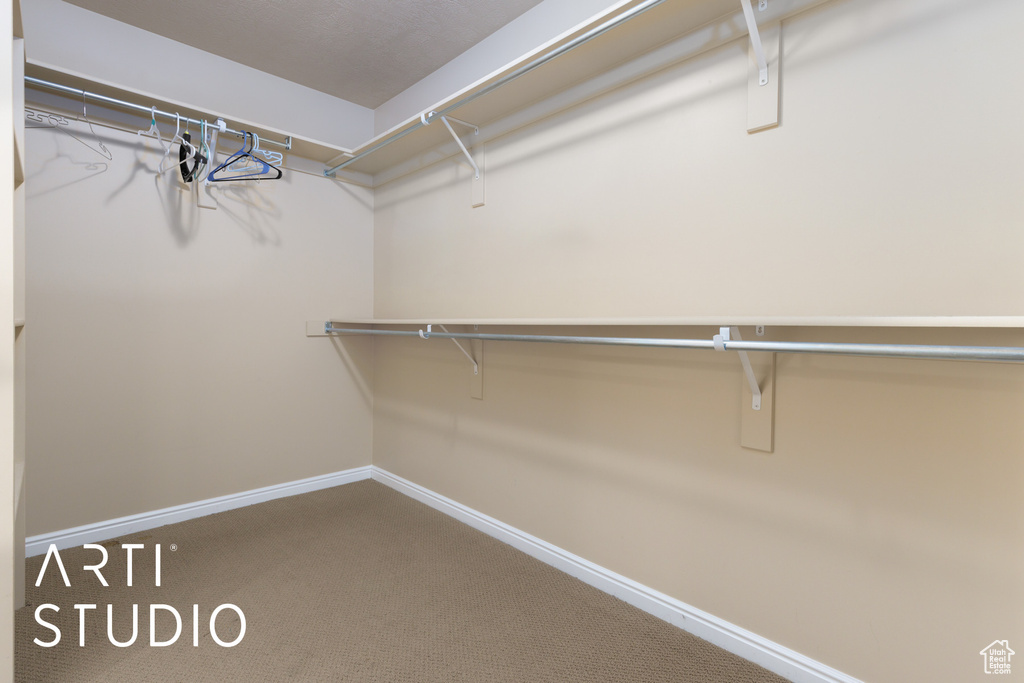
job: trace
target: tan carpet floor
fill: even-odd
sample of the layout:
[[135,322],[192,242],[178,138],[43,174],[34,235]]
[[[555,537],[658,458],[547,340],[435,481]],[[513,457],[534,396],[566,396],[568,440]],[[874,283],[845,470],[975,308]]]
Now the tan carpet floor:
[[[74,548],[60,553],[72,586],[68,589],[52,562],[40,588],[33,587],[44,556],[27,560],[27,605],[16,618],[16,680],[20,682],[221,682],[225,681],[494,682],[778,682],[784,679],[694,637],[378,483],[366,481],[234,510],[105,542],[111,560],[102,571],[109,588],[82,566],[98,563],[99,551]],[[210,638],[209,615],[221,603],[234,603],[245,613],[246,633],[236,648],[221,648]],[[183,616],[180,640],[168,647],[150,647],[149,604],[170,604]],[[113,605],[113,635],[122,642],[131,638],[131,604],[139,604],[138,641],[121,649],[108,642],[106,605]],[[41,615],[61,630],[61,641],[51,649],[38,646],[32,640],[52,641],[54,633],[35,622],[34,608],[48,602],[61,608]],[[236,638],[241,622],[229,609],[217,618],[217,633],[224,642]],[[157,638],[170,639],[176,626],[170,612],[157,612]],[[126,587],[126,554],[120,543],[141,543],[146,548],[133,552],[133,587]],[[85,647],[80,647],[77,604],[96,604],[98,609],[86,611]],[[193,647],[192,604],[200,608],[200,647]],[[161,543],[162,586],[156,588],[154,547]]]

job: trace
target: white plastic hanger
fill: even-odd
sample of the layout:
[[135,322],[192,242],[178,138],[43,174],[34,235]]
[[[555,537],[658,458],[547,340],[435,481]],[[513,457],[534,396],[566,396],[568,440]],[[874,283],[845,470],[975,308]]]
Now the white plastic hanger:
[[275,151],[264,150],[259,148],[259,140],[257,135],[256,137],[256,149],[254,153],[260,153],[270,164],[279,165],[283,162],[283,153]]
[[[181,136],[180,122],[181,120],[180,115],[176,112],[176,132],[165,150],[165,153],[158,167],[158,173],[163,174],[169,171],[178,169],[180,163],[190,161],[195,157],[196,149],[194,145],[185,141]],[[173,148],[175,143],[186,145],[189,151],[185,158],[181,160],[171,157],[170,153]],[[170,167],[165,168],[165,164],[170,156],[172,162]]]
[[158,142],[159,146],[164,149],[166,157],[169,150],[169,145],[164,144],[161,133],[156,124],[156,108],[151,106],[151,127],[147,130],[140,130],[136,132],[139,137],[148,137],[155,138]]
[[195,174],[195,183],[198,185],[208,174],[210,167],[210,162],[212,159],[212,152],[207,140],[208,130],[207,121],[202,119],[200,129],[200,136],[198,148],[199,155],[207,160]]

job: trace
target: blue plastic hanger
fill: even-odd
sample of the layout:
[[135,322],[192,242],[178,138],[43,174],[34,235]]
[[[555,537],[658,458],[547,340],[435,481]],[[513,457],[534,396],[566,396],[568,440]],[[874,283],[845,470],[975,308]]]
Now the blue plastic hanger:
[[[244,180],[273,180],[280,179],[284,173],[278,168],[273,166],[253,155],[246,149],[252,134],[242,130],[243,138],[242,148],[234,153],[223,163],[208,174],[207,180],[211,182],[220,182]],[[259,170],[242,175],[229,177],[216,177],[216,174],[243,158],[255,160]],[[276,176],[262,175],[271,172],[276,172]]]

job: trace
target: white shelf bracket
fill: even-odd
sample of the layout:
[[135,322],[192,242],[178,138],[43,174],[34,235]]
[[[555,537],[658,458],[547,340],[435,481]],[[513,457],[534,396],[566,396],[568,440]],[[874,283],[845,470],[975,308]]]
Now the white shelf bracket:
[[[474,375],[479,375],[479,365],[472,355],[467,351],[457,339],[450,339],[467,358],[473,365],[473,369]],[[443,332],[448,333],[448,331],[444,325],[438,325]]]
[[[764,86],[768,84],[769,80],[769,71],[766,56],[754,14],[752,9],[750,0],[740,0],[748,30],[751,44],[755,54],[758,67],[759,85]],[[764,6],[759,8],[763,10]]]
[[[452,341],[473,365],[473,373],[470,394],[472,398],[483,400],[483,340],[469,340],[473,351],[472,355],[457,339],[451,338]],[[423,339],[430,339],[432,332],[432,325],[428,324],[425,330],[418,330],[419,337]],[[440,330],[446,334],[450,334],[444,325],[439,325]]]
[[[779,103],[780,91],[781,39],[781,23],[778,21],[758,27],[751,5],[751,0],[740,0],[749,35],[748,60],[748,112],[747,129],[750,134],[778,126],[780,109]],[[767,6],[766,2],[759,2],[758,10],[764,11]]]
[[453,117],[449,115],[445,115],[440,118],[445,120],[454,122],[469,128],[473,128],[473,135],[479,135],[479,129],[476,125],[460,119]]
[[[479,134],[479,128],[474,125],[456,118],[444,115],[440,115],[441,120],[468,161],[474,171],[474,179],[479,180],[481,176],[480,168],[460,138],[456,133],[451,125],[450,120],[460,124],[474,129],[474,135]],[[424,125],[430,125],[432,118],[437,114],[434,112],[427,113],[425,112],[421,114],[421,120]]]
[[[755,353],[754,362],[760,375],[763,379],[758,383],[747,351],[737,350],[744,372],[746,382],[742,392],[740,428],[740,445],[745,448],[771,453],[774,449],[774,425],[776,353]],[[742,342],[738,327],[721,327],[720,334],[714,336],[713,342],[715,350],[728,351],[730,342]],[[760,336],[763,332],[763,327],[759,325],[756,330]]]
[[473,129],[473,135],[479,135],[479,129],[476,125],[447,115],[439,115],[434,111],[421,113],[420,118],[424,126],[430,125],[435,117],[439,117],[451,135],[473,170],[472,193],[471,207],[476,208],[484,205],[483,164],[483,155],[482,150],[477,152],[477,159],[475,159],[461,139],[454,130],[450,121]]
[[[762,398],[761,391],[750,363],[748,355],[746,351],[737,351],[752,394],[752,410],[760,410]],[[723,351],[728,350],[726,345],[730,340],[742,341],[738,327],[721,327],[719,335],[714,335],[713,339],[716,350]]]

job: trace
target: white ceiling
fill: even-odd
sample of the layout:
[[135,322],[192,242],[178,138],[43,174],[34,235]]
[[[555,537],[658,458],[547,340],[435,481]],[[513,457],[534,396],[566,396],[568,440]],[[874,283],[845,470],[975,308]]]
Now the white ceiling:
[[369,108],[381,105],[537,4],[542,0],[260,0],[67,0],[83,8]]

